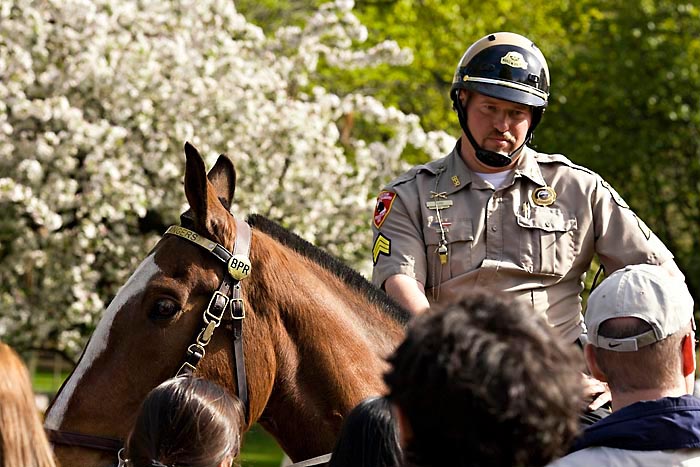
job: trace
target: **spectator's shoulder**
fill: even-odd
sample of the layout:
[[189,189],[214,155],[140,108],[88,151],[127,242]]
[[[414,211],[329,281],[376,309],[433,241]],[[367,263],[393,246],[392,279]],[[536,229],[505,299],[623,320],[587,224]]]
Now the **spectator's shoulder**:
[[[609,463],[609,462],[618,460],[621,454],[624,459],[624,451],[619,449],[595,446],[573,452],[550,463],[545,467],[586,467],[600,465],[619,465],[616,463]],[[632,465],[639,465],[637,464],[629,464]]]

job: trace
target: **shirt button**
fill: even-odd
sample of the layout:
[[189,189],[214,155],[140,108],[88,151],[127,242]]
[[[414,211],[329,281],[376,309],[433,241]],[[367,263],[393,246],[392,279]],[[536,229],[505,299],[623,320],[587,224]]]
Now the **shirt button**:
[[491,229],[491,230],[495,232],[496,230],[497,232],[497,228],[496,226],[492,226]]
[[546,222],[545,225],[545,226],[549,228],[550,226],[551,228],[551,224],[550,222]]

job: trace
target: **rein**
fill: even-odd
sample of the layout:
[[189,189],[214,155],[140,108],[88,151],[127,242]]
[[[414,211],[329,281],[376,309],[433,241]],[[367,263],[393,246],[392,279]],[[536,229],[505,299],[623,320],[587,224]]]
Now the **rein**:
[[328,453],[323,455],[292,464],[286,467],[306,467],[322,465],[326,465],[331,459],[332,454]]
[[[189,376],[193,374],[197,366],[206,353],[205,348],[209,343],[216,328],[221,324],[226,310],[230,305],[230,312],[233,323],[234,345],[234,357],[236,365],[236,381],[238,396],[244,406],[246,423],[250,415],[250,407],[243,349],[243,321],[245,313],[241,291],[240,282],[250,274],[251,268],[249,256],[252,234],[250,226],[246,222],[235,219],[237,233],[233,254],[218,243],[205,238],[193,231],[180,226],[170,226],[165,233],[183,238],[204,248],[226,265],[226,272],[219,287],[213,294],[203,314],[204,326],[197,335],[193,343],[188,347],[183,361],[175,376]],[[120,451],[124,440],[114,438],[45,428],[49,440],[55,444],[113,452]]]

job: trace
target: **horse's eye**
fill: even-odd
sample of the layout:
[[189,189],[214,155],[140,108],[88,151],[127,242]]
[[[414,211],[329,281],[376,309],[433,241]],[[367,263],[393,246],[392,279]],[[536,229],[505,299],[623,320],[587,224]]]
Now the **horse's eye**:
[[163,320],[172,318],[180,309],[180,305],[171,299],[158,299],[155,303],[149,313],[149,318],[153,320]]

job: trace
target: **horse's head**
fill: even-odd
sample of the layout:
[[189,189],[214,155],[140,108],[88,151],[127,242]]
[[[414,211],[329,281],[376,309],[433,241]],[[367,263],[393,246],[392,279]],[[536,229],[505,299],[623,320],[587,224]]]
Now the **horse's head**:
[[[123,439],[142,401],[150,390],[169,377],[175,376],[185,360],[194,365],[206,350],[206,356],[197,367],[198,374],[214,380],[236,393],[235,363],[232,349],[235,328],[226,298],[218,305],[224,307],[220,325],[207,331],[206,324],[218,318],[204,315],[220,300],[215,294],[228,274],[226,265],[210,251],[187,238],[187,232],[225,249],[231,251],[236,240],[237,225],[229,210],[235,187],[235,169],[228,158],[222,155],[207,176],[203,160],[193,146],[186,144],[185,191],[191,208],[183,216],[183,227],[173,235],[164,235],[112,301],[99,323],[74,371],[64,384],[46,416],[46,425],[49,429]],[[57,456],[64,466],[100,466],[116,459],[116,453],[85,447],[75,447],[55,444]],[[251,382],[256,388],[250,420],[258,418],[271,384],[271,375],[263,385],[260,376]],[[248,358],[267,358],[264,349]],[[230,297],[230,289],[222,293]]]
[[[94,445],[114,444],[93,437],[124,438],[146,393],[166,379],[195,366],[197,374],[217,382],[242,398],[249,395],[247,426],[259,419],[294,460],[326,453],[332,448],[343,417],[359,400],[384,390],[381,374],[387,363],[383,359],[401,339],[407,315],[356,272],[276,224],[259,216],[251,216],[248,224],[234,218],[229,211],[235,188],[235,171],[231,162],[222,155],[208,174],[196,148],[186,144],[185,190],[190,209],[182,215],[182,226],[171,227],[113,299],[92,336],[78,364],[47,413],[46,426],[54,436],[57,455],[63,466],[98,467],[116,459],[116,453],[97,450]],[[65,432],[90,434],[87,440]],[[65,445],[64,441],[77,441],[80,447]],[[250,262],[244,252],[250,247]]]

